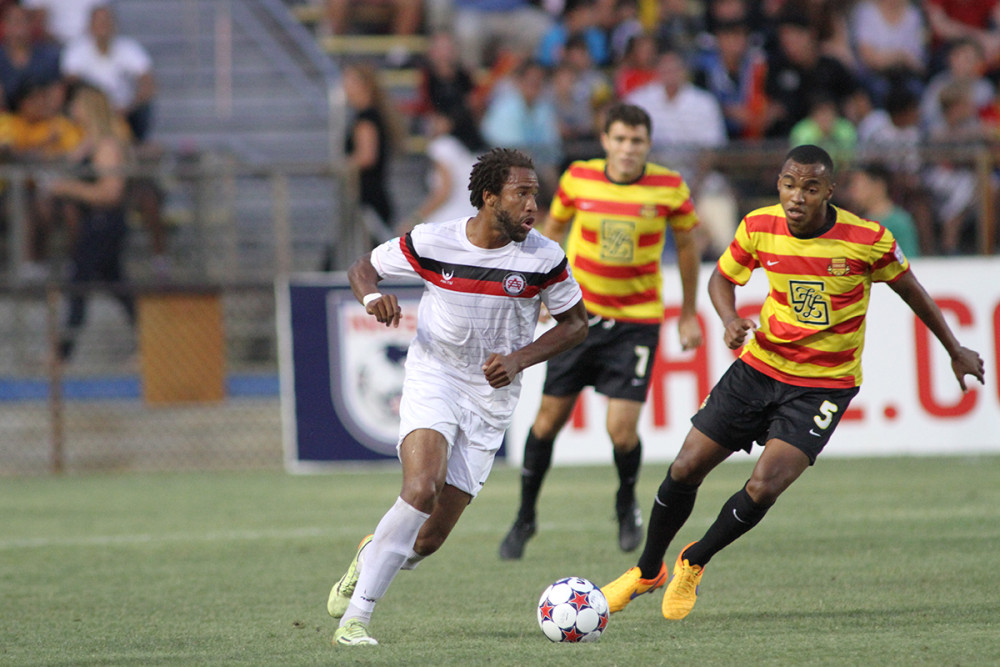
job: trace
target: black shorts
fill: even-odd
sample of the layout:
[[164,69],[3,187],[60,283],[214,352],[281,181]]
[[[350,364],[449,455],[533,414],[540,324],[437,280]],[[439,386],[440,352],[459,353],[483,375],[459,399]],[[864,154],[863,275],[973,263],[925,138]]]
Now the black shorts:
[[660,324],[621,322],[590,315],[588,336],[583,343],[548,360],[543,393],[552,396],[568,396],[578,394],[585,386],[593,386],[597,392],[608,397],[645,402],[651,372],[658,348]]
[[769,440],[775,438],[785,441],[802,450],[813,464],[828,441],[852,399],[859,391],[858,387],[839,389],[794,386],[774,379],[756,370],[741,360],[735,360],[713,389],[691,421],[699,431],[726,448],[750,452],[754,442],[763,445]]

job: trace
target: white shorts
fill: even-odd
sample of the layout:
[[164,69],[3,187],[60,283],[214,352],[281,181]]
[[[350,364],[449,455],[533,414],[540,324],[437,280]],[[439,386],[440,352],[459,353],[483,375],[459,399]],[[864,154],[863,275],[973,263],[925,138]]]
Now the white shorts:
[[408,368],[400,406],[400,427],[397,451],[405,436],[417,429],[431,429],[443,435],[448,445],[448,460],[446,483],[476,497],[489,475],[496,454],[503,442],[505,430],[492,425],[473,410],[465,406],[468,400],[441,378],[430,381],[413,378]]

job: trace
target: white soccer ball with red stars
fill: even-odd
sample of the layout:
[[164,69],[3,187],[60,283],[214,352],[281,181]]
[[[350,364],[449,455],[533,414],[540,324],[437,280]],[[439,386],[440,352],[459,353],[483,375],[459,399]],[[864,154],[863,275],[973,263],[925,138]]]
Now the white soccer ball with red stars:
[[546,588],[539,600],[537,612],[537,621],[542,631],[548,639],[554,642],[592,642],[599,639],[607,626],[609,615],[609,605],[604,595],[598,587],[586,579],[578,577],[567,577],[558,580]]

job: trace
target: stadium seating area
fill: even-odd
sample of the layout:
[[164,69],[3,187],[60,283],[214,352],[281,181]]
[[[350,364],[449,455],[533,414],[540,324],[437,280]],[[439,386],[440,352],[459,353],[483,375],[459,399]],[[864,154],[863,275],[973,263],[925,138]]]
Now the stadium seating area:
[[[963,12],[961,4],[937,0],[868,0],[755,3],[744,0],[617,1],[613,0],[555,0],[504,4],[529,6],[548,27],[530,49],[501,41],[491,43],[471,72],[477,87],[466,98],[475,118],[481,118],[492,97],[511,94],[509,75],[520,61],[541,60],[548,68],[547,96],[559,110],[564,159],[600,152],[595,140],[602,104],[629,95],[629,86],[657,81],[656,54],[668,49],[682,53],[690,82],[714,95],[726,118],[726,142],[711,147],[741,211],[771,194],[744,174],[725,173],[733,157],[756,151],[769,155],[756,161],[755,169],[795,143],[821,143],[837,157],[845,177],[858,165],[884,160],[891,173],[890,193],[914,218],[923,254],[940,255],[992,252],[996,242],[993,168],[976,167],[977,151],[999,135],[996,83],[1000,75],[1000,3],[989,0]],[[339,63],[364,60],[380,67],[382,83],[408,118],[411,135],[405,151],[418,156],[422,146],[422,115],[434,104],[427,92],[427,49],[431,36],[442,29],[462,40],[459,14],[479,5],[475,0],[426,1],[420,29],[401,35],[393,22],[394,8],[390,0],[350,3],[347,25],[333,26],[329,17],[336,0],[286,0],[293,15],[315,38],[323,51]],[[560,104],[560,80],[580,88],[585,80],[602,80],[606,87],[592,86],[589,98],[576,91],[576,105]],[[579,65],[568,55],[580,35],[588,42],[592,62]],[[593,120],[590,133],[571,127],[571,113],[587,111]],[[680,145],[668,142],[657,147],[658,159],[669,164]],[[647,39],[655,46],[650,55],[629,47]],[[460,54],[460,64],[468,66],[468,52]]]

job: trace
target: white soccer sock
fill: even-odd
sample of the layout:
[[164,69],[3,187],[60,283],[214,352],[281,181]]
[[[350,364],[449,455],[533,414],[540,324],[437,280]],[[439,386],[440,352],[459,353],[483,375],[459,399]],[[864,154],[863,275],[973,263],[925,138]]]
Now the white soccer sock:
[[375,531],[373,539],[365,551],[365,563],[349,605],[340,623],[341,627],[350,619],[357,618],[366,623],[370,621],[376,602],[383,597],[395,576],[413,552],[413,546],[420,529],[429,516],[408,504],[401,498],[397,498],[396,502],[382,518]]

